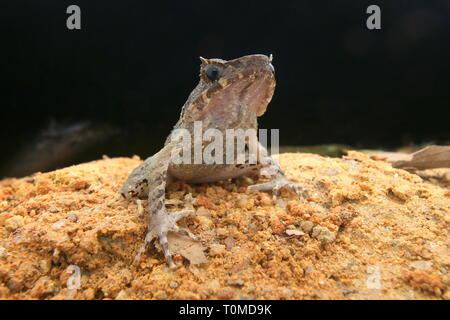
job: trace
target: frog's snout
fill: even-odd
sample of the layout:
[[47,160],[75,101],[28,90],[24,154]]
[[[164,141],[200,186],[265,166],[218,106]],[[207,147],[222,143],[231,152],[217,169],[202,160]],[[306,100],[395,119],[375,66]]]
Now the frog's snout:
[[273,72],[271,73],[274,74],[275,74],[275,68],[274,67],[270,62],[268,66],[269,71]]

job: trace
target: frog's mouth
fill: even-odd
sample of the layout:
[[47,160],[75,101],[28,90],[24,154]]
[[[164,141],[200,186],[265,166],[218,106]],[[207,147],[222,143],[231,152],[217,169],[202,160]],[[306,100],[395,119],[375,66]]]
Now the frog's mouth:
[[251,110],[255,112],[258,117],[264,114],[270,101],[271,101],[274,92],[275,86],[275,82],[274,77],[272,71],[269,73],[264,71],[259,74],[256,74],[253,81],[250,80],[240,93],[240,101]]
[[246,113],[250,113],[259,117],[265,112],[268,104],[271,100],[275,89],[275,81],[272,67],[269,63],[265,68],[257,70],[247,70],[247,72],[238,74],[233,78],[221,83],[219,88],[211,92],[208,103],[203,111],[210,116],[220,117],[235,118],[243,117]]

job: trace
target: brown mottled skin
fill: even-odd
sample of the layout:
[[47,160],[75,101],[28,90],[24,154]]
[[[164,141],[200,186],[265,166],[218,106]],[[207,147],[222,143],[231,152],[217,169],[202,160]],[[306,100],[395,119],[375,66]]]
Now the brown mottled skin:
[[[202,121],[203,132],[209,128],[215,128],[224,133],[226,129],[257,129],[257,117],[263,115],[272,97],[275,87],[274,69],[271,63],[271,58],[258,54],[227,61],[219,59],[207,59],[201,58],[200,75],[200,81],[188,98],[182,109],[180,117],[174,129],[184,128],[193,134],[194,121]],[[258,160],[258,164],[175,164],[171,162],[171,154],[175,149],[180,148],[178,140],[174,142],[169,135],[163,148],[157,153],[149,158],[132,172],[122,187],[121,194],[128,199],[135,198],[148,199],[149,220],[148,231],[144,245],[138,254],[135,261],[139,260],[146,247],[154,238],[158,239],[170,268],[175,266],[168,246],[167,233],[171,231],[177,232],[198,240],[189,230],[177,227],[177,222],[180,218],[193,213],[192,210],[168,213],[165,207],[165,193],[166,185],[173,179],[181,180],[189,183],[210,182],[242,176],[252,171],[261,169],[263,165],[272,169],[273,175],[272,180],[266,183],[250,186],[250,190],[274,191],[276,195],[280,188],[286,186],[292,189],[300,195],[300,188],[288,180],[275,162],[269,157],[265,148],[255,140],[258,149],[265,161]]]

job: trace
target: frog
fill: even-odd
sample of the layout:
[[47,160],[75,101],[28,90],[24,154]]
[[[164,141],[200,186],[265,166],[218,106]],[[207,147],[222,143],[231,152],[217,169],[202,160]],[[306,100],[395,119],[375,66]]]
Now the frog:
[[[168,211],[166,207],[166,187],[175,180],[190,184],[211,183],[228,179],[238,178],[253,173],[259,174],[265,168],[265,177],[269,176],[269,181],[248,186],[248,192],[272,192],[274,197],[279,196],[281,188],[288,188],[301,198],[306,191],[288,179],[279,165],[268,152],[266,147],[256,139],[245,139],[244,163],[222,163],[181,163],[173,161],[173,155],[181,150],[180,142],[173,133],[182,130],[194,135],[195,125],[200,121],[203,129],[214,129],[223,134],[229,129],[240,129],[256,132],[258,126],[257,119],[264,114],[273,96],[276,84],[274,67],[272,63],[273,57],[263,54],[253,54],[230,60],[200,57],[199,83],[190,94],[182,107],[180,116],[160,151],[148,158],[131,172],[122,187],[120,193],[127,201],[148,199],[147,214],[148,220],[147,233],[141,249],[137,253],[134,262],[138,262],[148,246],[153,240],[160,247],[170,268],[176,268],[169,246],[168,233],[173,232],[186,236],[196,241],[202,240],[186,228],[178,227],[177,222],[184,217],[194,214],[194,210]],[[248,149],[257,150],[258,157],[257,161],[249,161]],[[201,142],[202,150],[207,146],[207,142]],[[228,152],[224,147],[223,153]]]

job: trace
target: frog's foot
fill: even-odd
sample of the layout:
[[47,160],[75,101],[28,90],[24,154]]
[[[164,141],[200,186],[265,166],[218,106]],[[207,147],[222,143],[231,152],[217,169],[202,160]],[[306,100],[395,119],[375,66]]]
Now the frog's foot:
[[283,177],[279,177],[267,182],[254,185],[248,187],[247,190],[251,192],[258,191],[272,191],[274,198],[280,195],[280,190],[285,187],[290,189],[297,194],[299,198],[306,196],[306,191],[294,183]]
[[170,251],[167,236],[170,231],[188,236],[194,240],[200,241],[200,239],[191,232],[189,230],[178,227],[177,221],[186,216],[194,213],[194,210],[188,210],[168,213],[165,210],[151,216],[150,220],[149,230],[146,236],[144,244],[135,257],[134,264],[138,263],[143,252],[144,253],[147,246],[153,239],[157,238],[161,247],[167,262],[170,268],[176,267],[175,263],[173,262],[172,255]]

